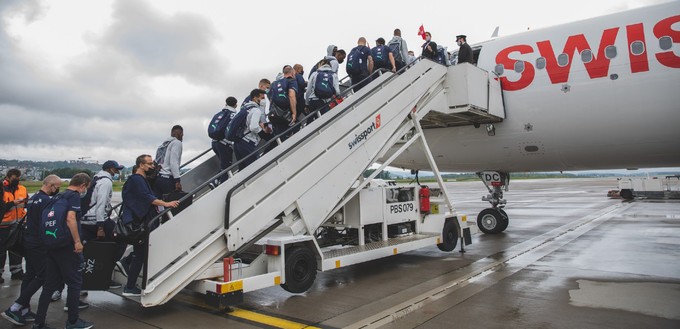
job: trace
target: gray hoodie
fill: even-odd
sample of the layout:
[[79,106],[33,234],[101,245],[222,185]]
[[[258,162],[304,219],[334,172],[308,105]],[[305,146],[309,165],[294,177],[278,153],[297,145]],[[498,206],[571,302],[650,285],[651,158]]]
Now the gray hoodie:
[[[169,142],[165,155],[164,159],[160,162],[161,166],[159,173],[161,175],[167,175],[172,177],[173,179],[178,180],[180,177],[180,172],[179,168],[181,164],[182,148],[182,142],[172,136],[167,139],[163,142]],[[160,158],[155,160],[159,162]]]
[[327,54],[324,58],[328,60],[330,63],[331,70],[336,74],[338,73],[339,64],[336,58],[333,54],[333,50],[337,48],[336,46],[331,44],[327,48]]
[[[317,71],[313,72],[310,76],[307,88],[305,95],[305,101],[306,105],[309,105],[309,100],[318,98],[314,93],[314,89],[318,72],[324,71],[328,71],[332,72],[331,65],[326,64],[321,66]],[[340,95],[340,91],[338,78],[337,73],[333,72],[333,82],[336,95]]]
[[331,56],[335,55],[333,54],[333,50],[336,49],[336,46],[332,44],[327,47],[327,56]]
[[112,209],[111,203],[112,193],[112,177],[109,172],[102,170],[93,177],[103,177],[98,179],[92,193],[90,204],[91,208],[89,210],[83,217],[81,224],[86,225],[93,225],[97,223],[102,223],[107,219],[108,219]]

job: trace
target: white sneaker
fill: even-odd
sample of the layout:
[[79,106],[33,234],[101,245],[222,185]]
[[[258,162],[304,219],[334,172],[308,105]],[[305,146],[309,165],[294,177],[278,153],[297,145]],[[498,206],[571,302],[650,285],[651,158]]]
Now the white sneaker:
[[62,297],[62,292],[59,290],[58,290],[54,292],[53,293],[51,297],[51,301],[57,301],[61,299]]

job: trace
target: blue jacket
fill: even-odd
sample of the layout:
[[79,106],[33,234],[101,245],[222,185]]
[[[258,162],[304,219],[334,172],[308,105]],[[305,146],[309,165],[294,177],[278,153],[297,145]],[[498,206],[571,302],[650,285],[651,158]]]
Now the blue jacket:
[[157,199],[152,190],[148,182],[144,176],[137,174],[132,174],[127,180],[123,187],[122,193],[123,209],[122,219],[125,224],[132,222],[135,218],[140,219],[151,219],[146,216],[155,214],[155,211],[152,202]]
[[44,209],[44,205],[48,202],[51,197],[41,190],[40,190],[30,198],[27,205],[27,211],[23,241],[24,248],[31,249],[43,248],[43,246],[40,235],[41,215]]

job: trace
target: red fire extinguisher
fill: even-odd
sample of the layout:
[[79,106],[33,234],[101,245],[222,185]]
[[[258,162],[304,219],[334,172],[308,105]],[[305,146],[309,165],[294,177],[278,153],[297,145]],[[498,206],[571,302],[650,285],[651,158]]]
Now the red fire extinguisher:
[[423,213],[429,213],[430,211],[430,190],[428,186],[427,186],[422,185],[419,192],[420,206],[420,212]]

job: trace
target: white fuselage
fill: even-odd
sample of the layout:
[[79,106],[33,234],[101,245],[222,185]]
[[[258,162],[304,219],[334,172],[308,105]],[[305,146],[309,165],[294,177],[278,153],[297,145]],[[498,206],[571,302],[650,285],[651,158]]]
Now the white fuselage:
[[[426,129],[426,139],[441,171],[478,171],[488,169],[509,172],[667,167],[680,166],[680,1],[669,3],[495,39],[472,47],[479,50],[478,66],[492,72],[501,64],[504,70],[499,75],[503,89],[505,120],[495,124],[495,136],[488,136],[484,123],[478,128],[469,126]],[[391,166],[413,169],[430,169],[421,152],[414,147],[394,161]],[[558,58],[563,52],[570,59],[567,65],[558,64]],[[585,49],[592,50],[592,60],[586,63],[583,58]],[[605,56],[607,46],[615,46],[616,56]],[[513,69],[518,61],[524,61],[524,69],[518,73]],[[538,69],[536,60],[545,57],[546,66]]]

